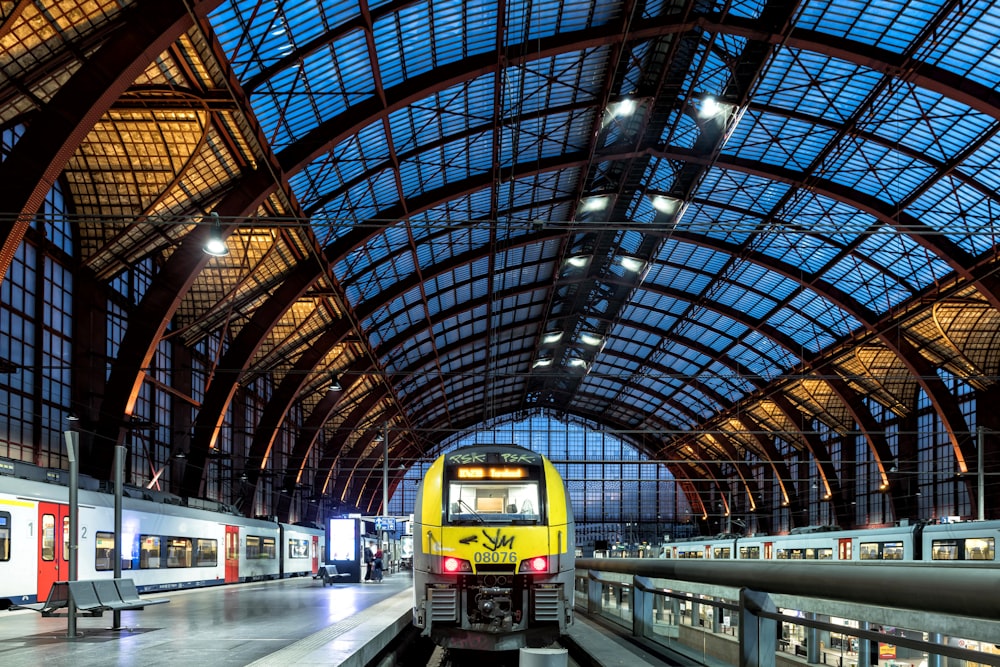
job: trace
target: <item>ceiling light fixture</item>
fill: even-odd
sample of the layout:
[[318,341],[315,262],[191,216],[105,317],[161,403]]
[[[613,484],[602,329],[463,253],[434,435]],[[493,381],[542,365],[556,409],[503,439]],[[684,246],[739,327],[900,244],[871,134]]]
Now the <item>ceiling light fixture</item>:
[[638,273],[644,269],[646,264],[643,260],[637,258],[625,256],[621,258],[620,262],[623,268],[629,271]]
[[675,213],[678,209],[680,201],[672,197],[657,195],[651,198],[651,203],[654,209],[661,213],[668,214]]
[[601,195],[582,198],[580,204],[580,212],[590,212],[603,210],[607,208],[610,203],[611,196]]
[[563,332],[559,330],[555,331],[551,331],[543,334],[542,339],[542,343],[547,344],[553,344],[559,342],[563,336]]
[[216,257],[223,257],[229,254],[229,251],[222,234],[220,219],[218,213],[212,211],[210,215],[212,219],[211,227],[208,240],[203,249],[206,254]]
[[589,263],[590,259],[590,255],[577,255],[567,259],[567,264],[575,268],[583,268]]
[[538,359],[533,363],[533,368],[537,368],[550,366],[553,362],[552,357],[542,357]]
[[328,391],[333,392],[338,392],[342,390],[342,386],[339,379],[336,375],[331,375],[330,384],[328,387]]
[[602,337],[596,334],[588,332],[582,332],[579,336],[580,342],[586,345],[593,346],[600,345],[603,341]]

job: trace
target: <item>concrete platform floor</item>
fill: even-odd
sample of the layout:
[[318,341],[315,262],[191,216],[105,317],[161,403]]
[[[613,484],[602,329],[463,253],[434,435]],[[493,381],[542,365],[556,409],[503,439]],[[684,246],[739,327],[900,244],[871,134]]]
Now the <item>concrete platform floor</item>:
[[[389,575],[381,583],[324,585],[318,580],[299,578],[179,591],[161,592],[152,597],[168,597],[169,603],[121,613],[121,629],[110,629],[114,621],[110,612],[99,618],[78,617],[76,638],[67,638],[68,622],[66,617],[45,618],[32,611],[0,612],[0,665],[7,667],[96,667],[120,666],[179,667],[266,665],[285,665],[293,654],[302,657],[301,648],[307,646],[312,658],[328,665],[342,664],[335,651],[349,652],[359,639],[342,636],[371,621],[370,625],[387,625],[390,614],[399,614],[408,604],[401,593],[412,588],[412,579],[408,571]],[[308,659],[305,664],[321,664]]]

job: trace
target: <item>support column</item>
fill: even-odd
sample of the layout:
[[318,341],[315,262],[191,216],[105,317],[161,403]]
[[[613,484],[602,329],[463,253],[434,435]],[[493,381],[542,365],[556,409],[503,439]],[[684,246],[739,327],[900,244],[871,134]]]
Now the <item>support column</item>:
[[654,599],[658,596],[648,590],[653,587],[651,579],[643,577],[633,577],[632,594],[632,614],[633,624],[632,631],[634,636],[648,638],[653,636],[653,613]]
[[777,614],[777,608],[768,594],[743,588],[740,592],[740,613],[739,642],[740,658],[739,667],[775,667],[775,657],[777,646],[777,620],[760,616],[761,612]]
[[[821,660],[820,643],[820,633],[818,629],[813,627],[806,627],[807,662],[811,664],[818,664]],[[814,612],[806,612],[805,617],[810,620],[817,621],[817,614]]]

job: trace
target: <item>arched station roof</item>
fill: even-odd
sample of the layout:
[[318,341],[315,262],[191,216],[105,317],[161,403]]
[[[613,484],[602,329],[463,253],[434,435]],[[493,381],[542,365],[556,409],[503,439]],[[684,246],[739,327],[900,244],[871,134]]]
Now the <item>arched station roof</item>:
[[[218,362],[197,413],[182,490],[197,496],[234,393],[264,374],[275,381],[246,456],[252,489],[268,465],[275,433],[294,411],[304,422],[285,469],[297,481],[322,432],[321,485],[337,494],[377,505],[378,483],[352,484],[382,457],[372,434],[389,427],[396,457],[420,457],[451,433],[490,419],[543,409],[587,419],[619,431],[682,478],[716,480],[734,469],[752,494],[747,462],[770,461],[786,502],[803,503],[778,451],[808,451],[845,523],[851,490],[826,451],[826,433],[861,433],[885,478],[893,455],[874,413],[883,409],[903,416],[928,400],[941,420],[961,473],[975,467],[974,438],[948,379],[986,391],[996,386],[1000,293],[995,271],[1000,103],[996,41],[1000,8],[992,2],[708,1],[258,1],[78,3],[71,0],[46,5],[3,2],[0,124],[18,129],[0,169],[5,232],[0,267],[5,268],[55,183],[61,184],[79,230],[81,265],[106,282],[137,262],[152,260],[157,269],[129,324],[96,411],[105,437],[119,439],[154,351],[165,337],[216,349]],[[215,212],[230,254],[214,259],[200,252]],[[339,394],[322,391],[334,374],[344,386]]]

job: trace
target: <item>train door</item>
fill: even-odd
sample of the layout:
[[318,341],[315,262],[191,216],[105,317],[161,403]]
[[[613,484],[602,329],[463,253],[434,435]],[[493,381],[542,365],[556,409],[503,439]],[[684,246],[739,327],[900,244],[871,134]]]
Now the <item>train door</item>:
[[225,583],[235,583],[239,581],[239,527],[235,526],[227,525],[225,537]]
[[773,542],[764,542],[763,558],[766,560],[771,560],[773,557]]
[[852,538],[840,538],[838,541],[838,560],[844,560],[849,561],[853,559],[852,550]]
[[39,510],[38,525],[38,584],[37,599],[43,601],[47,598],[52,584],[57,581],[65,581],[69,579],[68,547],[69,537],[69,509],[67,505],[52,503],[40,502],[38,506]]
[[315,535],[312,538],[311,554],[312,558],[312,574],[317,574],[319,567],[319,537]]

